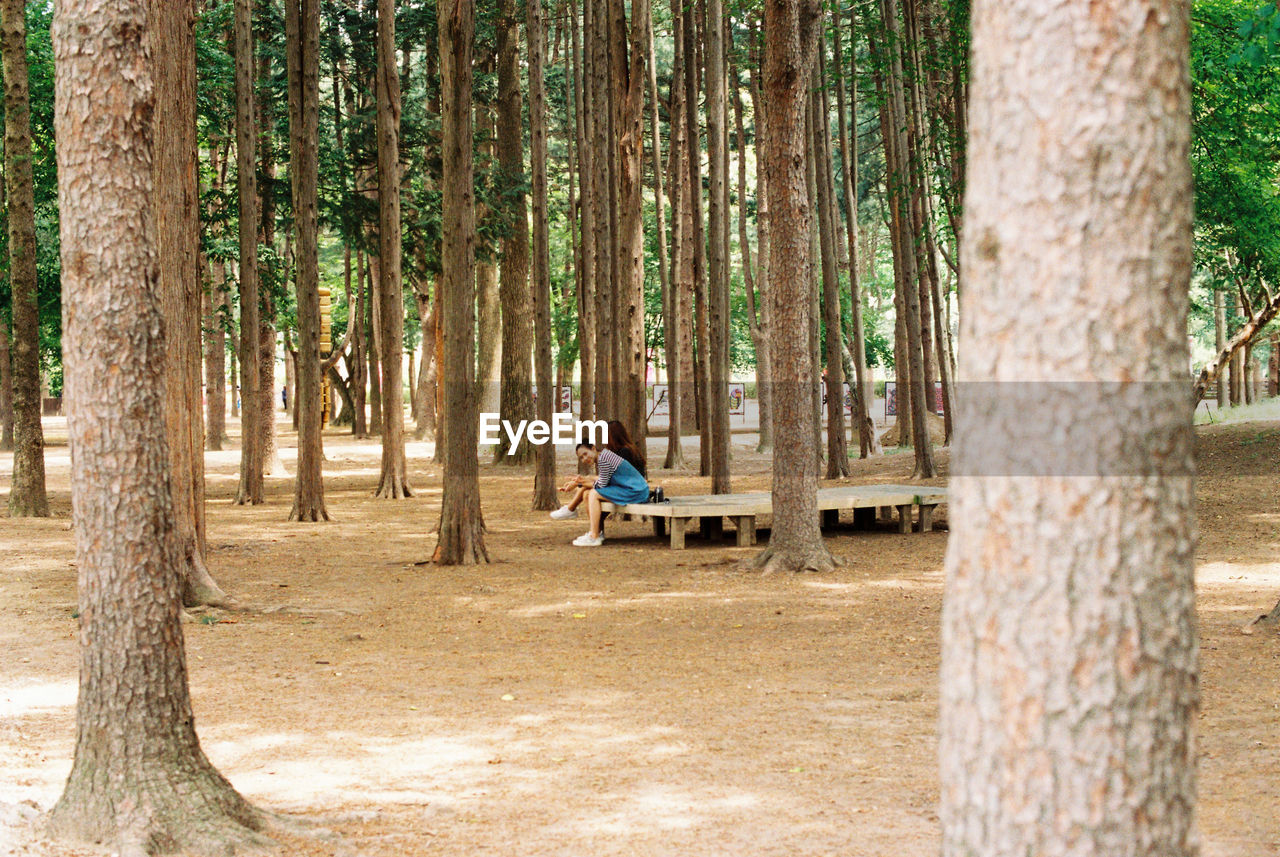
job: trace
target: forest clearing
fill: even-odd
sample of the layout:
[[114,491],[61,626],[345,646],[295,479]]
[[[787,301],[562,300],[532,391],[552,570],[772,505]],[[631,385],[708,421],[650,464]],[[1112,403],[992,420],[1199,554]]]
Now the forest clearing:
[[[509,854],[532,855],[884,855],[937,853],[938,843],[936,736],[939,627],[946,529],[924,537],[901,537],[887,521],[870,534],[843,528],[827,540],[846,566],[823,577],[759,576],[739,567],[752,550],[691,540],[684,554],[670,554],[641,521],[621,523],[603,551],[575,551],[566,540],[579,529],[527,509],[528,472],[488,465],[481,476],[494,563],[482,575],[467,567],[422,569],[440,502],[440,469],[409,448],[416,496],[402,505],[379,502],[367,490],[377,468],[377,446],[326,435],[332,522],[300,528],[283,522],[289,480],[268,480],[264,506],[233,506],[234,460],[209,466],[210,560],[221,582],[246,600],[250,612],[202,611],[184,625],[198,728],[212,761],[256,804],[315,822],[334,837],[288,839],[288,852],[302,855]],[[1270,420],[1200,428],[1198,589],[1203,701],[1199,721],[1200,815],[1205,857],[1270,857],[1280,851],[1280,796],[1271,785],[1280,756],[1280,636],[1244,636],[1239,629],[1280,590],[1280,516],[1274,506],[1280,424]],[[75,591],[65,452],[50,447],[53,518],[41,522],[0,520],[0,552],[12,558],[0,585],[0,768],[9,773],[0,787],[0,853],[57,857],[95,853],[38,842],[31,824],[15,824],[19,800],[50,808],[70,766],[76,684]],[[895,481],[909,475],[909,454],[855,462],[852,481]],[[768,488],[768,459],[737,445],[734,474],[746,489]],[[706,481],[684,474],[661,479],[671,492],[700,493]],[[287,460],[292,439],[281,430]]]
[[1273,857],[1280,852],[1280,674],[1280,4],[1229,0],[173,0],[0,0],[4,141],[0,277],[0,851],[44,857],[193,855],[932,855],[947,857]]

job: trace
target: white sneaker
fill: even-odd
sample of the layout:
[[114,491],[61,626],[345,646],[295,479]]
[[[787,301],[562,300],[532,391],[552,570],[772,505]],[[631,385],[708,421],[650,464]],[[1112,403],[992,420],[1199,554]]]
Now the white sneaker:
[[550,517],[555,520],[561,520],[575,518],[579,515],[577,509],[571,509],[566,505],[562,505],[559,509],[555,510],[550,513]]
[[603,535],[592,537],[589,532],[573,540],[573,545],[578,546],[591,547],[602,546],[604,539]]

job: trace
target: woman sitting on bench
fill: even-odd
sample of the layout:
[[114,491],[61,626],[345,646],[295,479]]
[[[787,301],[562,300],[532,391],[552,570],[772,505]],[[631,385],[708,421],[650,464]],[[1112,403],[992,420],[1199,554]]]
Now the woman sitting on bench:
[[593,481],[590,476],[575,475],[559,489],[563,492],[574,491],[574,496],[570,502],[550,514],[555,520],[577,517],[577,508],[585,499],[588,505],[590,531],[572,541],[575,546],[599,546],[604,542],[601,526],[603,516],[602,503],[606,501],[619,505],[648,502],[649,488],[640,472],[624,458],[607,448],[597,451],[591,443],[578,443],[576,451],[579,462],[585,467],[595,464],[598,476]]

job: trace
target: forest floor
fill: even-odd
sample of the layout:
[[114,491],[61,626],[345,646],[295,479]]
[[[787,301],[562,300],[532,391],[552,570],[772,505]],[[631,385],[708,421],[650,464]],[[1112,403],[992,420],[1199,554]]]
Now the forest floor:
[[[292,481],[270,477],[265,506],[233,507],[237,452],[209,454],[209,564],[225,588],[260,610],[200,613],[185,627],[197,726],[208,755],[238,789],[262,806],[319,822],[327,835],[288,839],[286,853],[302,855],[843,855],[927,855],[939,852],[936,717],[946,506],[940,533],[900,535],[888,524],[873,532],[839,529],[827,542],[846,565],[830,575],[763,576],[739,568],[757,549],[691,539],[688,551],[671,552],[639,521],[611,523],[602,549],[569,546],[586,525],[530,511],[531,469],[482,468],[482,493],[492,565],[479,568],[420,567],[434,546],[442,481],[423,444],[410,444],[412,500],[375,501],[379,446],[334,431],[326,435],[328,524],[288,524]],[[1274,857],[1280,850],[1280,635],[1240,633],[1248,620],[1272,607],[1280,593],[1280,421],[1200,427],[1198,588],[1202,652],[1199,821],[1206,857]],[[77,669],[74,559],[65,428],[50,425],[49,472],[55,518],[0,523],[0,853],[62,857],[91,853],[39,839],[40,816],[58,797],[71,761]],[[770,464],[735,434],[734,490],[767,489]],[[912,459],[901,453],[853,464],[856,482],[904,481]],[[707,480],[662,473],[667,494],[705,492]],[[12,462],[0,456],[0,507]],[[291,468],[294,437],[283,432],[285,463]],[[653,438],[649,450],[659,464],[666,442]]]

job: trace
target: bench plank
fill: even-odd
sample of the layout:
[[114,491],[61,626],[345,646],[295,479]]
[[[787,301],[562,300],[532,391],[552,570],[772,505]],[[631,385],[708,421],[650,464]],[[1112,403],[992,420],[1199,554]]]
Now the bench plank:
[[[624,504],[602,503],[602,510],[652,518],[655,535],[663,536],[668,518],[671,549],[683,549],[689,520],[731,518],[737,526],[737,542],[739,546],[756,543],[756,517],[772,513],[772,495],[768,492],[746,492],[738,494],[673,497],[662,503]],[[937,505],[946,502],[946,488],[933,486],[889,485],[865,485],[861,486],[836,486],[818,489],[817,504],[825,524],[836,523],[840,509],[897,509],[899,530],[904,533],[912,531],[912,508],[920,507],[919,533],[931,532],[933,515]],[[855,523],[868,524],[868,518],[855,513]],[[874,520],[875,512],[870,512],[870,520]]]

